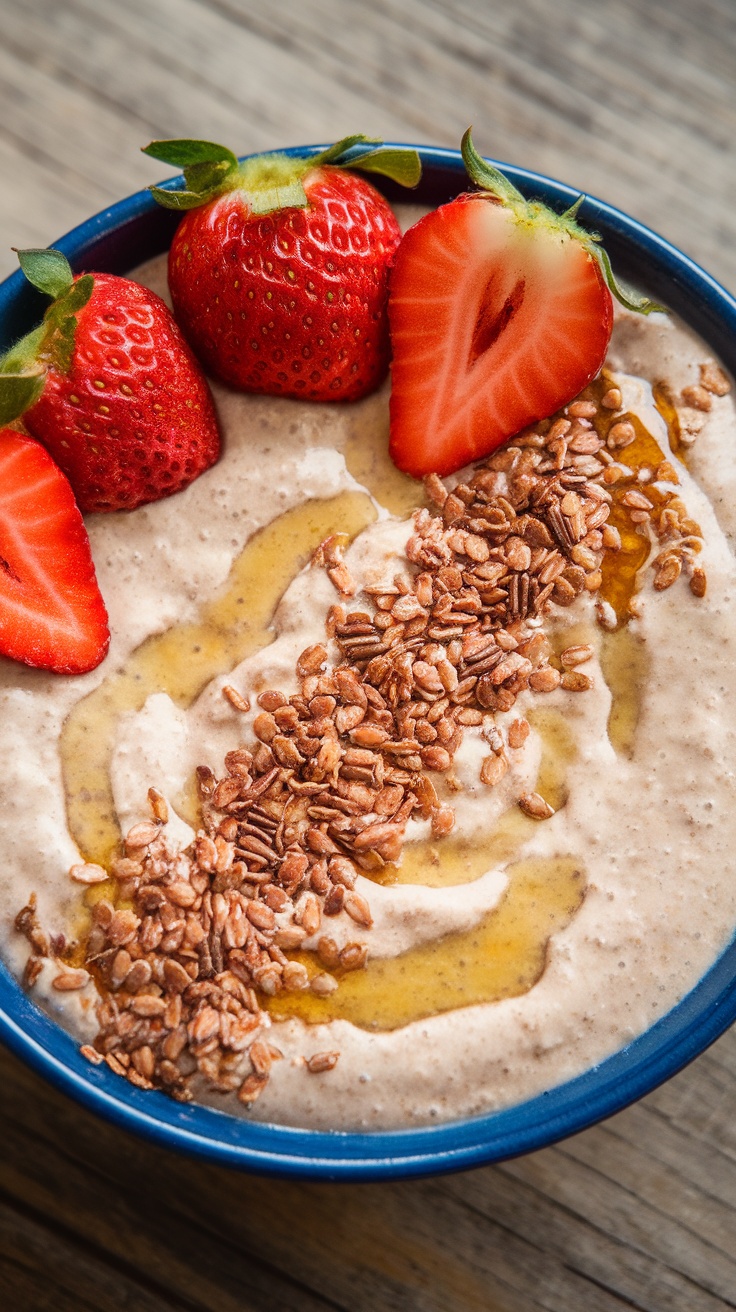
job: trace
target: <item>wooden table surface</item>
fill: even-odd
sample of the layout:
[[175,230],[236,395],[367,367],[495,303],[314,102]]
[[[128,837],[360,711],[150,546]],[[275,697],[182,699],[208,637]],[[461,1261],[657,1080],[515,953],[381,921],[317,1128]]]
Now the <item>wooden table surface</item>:
[[[370,0],[0,0],[0,277],[15,267],[10,246],[45,245],[88,215],[158,177],[162,168],[137,152],[150,138],[191,135],[223,141],[240,152],[336,138],[357,129],[390,138],[455,146],[470,121],[482,151],[548,173],[619,205],[663,233],[731,287],[736,286],[736,5],[727,0]],[[191,1162],[128,1137],[77,1108],[8,1055],[0,1056],[0,1307],[25,1312],[289,1309],[551,1312],[713,1312],[736,1305],[736,1035],[732,1032],[667,1085],[602,1126],[521,1160],[443,1179],[362,1187],[271,1182]]]

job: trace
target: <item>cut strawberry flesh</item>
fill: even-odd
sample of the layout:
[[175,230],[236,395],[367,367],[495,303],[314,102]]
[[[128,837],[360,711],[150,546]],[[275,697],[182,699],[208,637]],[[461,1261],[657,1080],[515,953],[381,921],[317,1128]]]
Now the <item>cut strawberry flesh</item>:
[[13,429],[0,429],[0,653],[24,663],[62,673],[79,674],[97,667],[110,646],[106,609],[97,584],[86,530],[68,481],[39,443]]
[[428,472],[449,473],[484,455],[529,424],[546,417],[577,395],[602,366],[612,327],[612,300],[597,262],[578,241],[541,219],[524,219],[489,197],[472,195],[449,203],[422,219],[403,238],[392,275],[389,308],[393,354],[391,409],[391,454],[398,467],[418,477]]

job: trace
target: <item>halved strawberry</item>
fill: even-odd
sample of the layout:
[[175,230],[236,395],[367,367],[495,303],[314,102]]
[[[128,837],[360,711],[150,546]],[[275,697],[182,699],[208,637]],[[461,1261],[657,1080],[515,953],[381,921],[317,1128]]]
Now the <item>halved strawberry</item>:
[[630,307],[646,312],[656,307],[642,299],[624,295],[615,283],[607,257],[593,236],[582,229],[574,218],[583,198],[562,216],[538,202],[528,202],[506,178],[477,155],[468,130],[463,140],[463,156],[469,176],[484,191],[463,195],[427,215],[406,233],[398,250],[390,281],[389,316],[393,350],[390,454],[399,468],[417,477],[433,471],[445,475],[486,454],[531,423],[548,416],[579,393],[603,365],[612,327],[612,291]]
[[87,533],[68,481],[41,444],[12,428],[0,428],[0,653],[29,665],[69,674],[84,673],[96,667],[106,655],[110,639],[106,610],[96,580]]

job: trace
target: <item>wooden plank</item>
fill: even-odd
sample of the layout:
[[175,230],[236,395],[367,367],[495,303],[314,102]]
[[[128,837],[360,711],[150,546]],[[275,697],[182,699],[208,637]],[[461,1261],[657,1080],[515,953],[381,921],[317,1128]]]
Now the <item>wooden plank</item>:
[[133,1277],[119,1264],[114,1267],[91,1251],[88,1243],[80,1242],[66,1232],[59,1233],[35,1216],[0,1198],[0,1306],[20,1312],[116,1312],[127,1307],[139,1312],[196,1312],[201,1305],[189,1301],[172,1303],[165,1291],[152,1289]]
[[17,270],[17,259],[11,248],[45,246],[99,208],[98,194],[92,185],[72,184],[57,171],[49,169],[48,162],[6,138],[0,133],[0,168],[4,179],[13,179],[12,184],[0,187],[0,279]]
[[[646,1247],[601,1229],[598,1181],[581,1188],[580,1175],[553,1150],[500,1168],[490,1168],[446,1181],[355,1188],[258,1181],[180,1160],[128,1138],[123,1154],[117,1132],[81,1113],[20,1069],[13,1081],[3,1080],[3,1120],[21,1149],[11,1185],[26,1204],[52,1216],[73,1215],[79,1232],[87,1230],[98,1246],[117,1255],[131,1213],[137,1214],[139,1234],[125,1245],[126,1259],[148,1271],[151,1241],[157,1250],[151,1273],[165,1267],[175,1289],[197,1291],[202,1272],[185,1279],[178,1266],[187,1263],[198,1218],[206,1217],[206,1234],[199,1239],[195,1260],[209,1271],[228,1265],[220,1256],[221,1245],[300,1278],[320,1296],[346,1307],[485,1308],[490,1294],[506,1309],[545,1307],[560,1312],[598,1308],[643,1307],[658,1312],[710,1312],[730,1305],[677,1273],[653,1243]],[[50,1196],[43,1182],[64,1172],[62,1194]],[[371,1271],[365,1294],[352,1292],[357,1271]],[[614,1189],[609,1206],[626,1210],[626,1191]],[[168,1199],[168,1228],[158,1220],[162,1197]],[[330,1268],[325,1272],[324,1237],[329,1236]],[[147,1180],[145,1198],[140,1196],[140,1180]],[[171,1253],[173,1227],[177,1251]],[[582,1139],[601,1136],[598,1129]],[[107,1216],[101,1222],[102,1198]]]
[[[627,1160],[634,1153],[642,1153],[654,1163],[676,1171],[685,1189],[694,1188],[705,1196],[723,1204],[727,1216],[733,1226],[733,1213],[736,1208],[736,1172],[732,1160],[722,1153],[718,1145],[693,1138],[687,1128],[679,1129],[657,1112],[651,1097],[636,1105],[610,1123],[607,1127],[618,1136],[623,1145],[621,1150]],[[719,1232],[718,1223],[713,1221],[707,1232],[712,1240]],[[725,1244],[726,1252],[731,1245]]]
[[[241,1312],[245,1287],[253,1312],[272,1309],[274,1299],[285,1312],[312,1312],[325,1303],[314,1299],[300,1281],[270,1268],[262,1254],[245,1255],[241,1245],[230,1243],[217,1231],[217,1219],[203,1204],[198,1184],[201,1168],[125,1136],[84,1113],[23,1069],[13,1072],[13,1093],[8,1097],[2,1181],[4,1195],[19,1211],[43,1216],[51,1229],[68,1237],[69,1244],[100,1254],[111,1267],[123,1265],[133,1278],[158,1290],[166,1290],[176,1307],[217,1308],[223,1312]],[[248,1211],[258,1199],[249,1180],[239,1204]],[[175,1180],[167,1179],[168,1162],[176,1163]],[[244,1287],[244,1258],[248,1279]]]
[[[672,1251],[668,1243],[667,1222],[642,1200],[632,1198],[617,1179],[609,1188],[594,1173],[577,1168],[560,1149],[551,1149],[500,1167],[457,1178],[443,1186],[486,1217],[490,1226],[499,1224],[516,1234],[524,1234],[542,1250],[536,1266],[546,1271],[560,1264],[630,1305],[652,1312],[724,1308],[731,1304],[712,1288],[711,1273],[699,1271],[697,1278],[682,1267],[691,1267],[705,1245],[682,1228],[676,1226],[684,1252]],[[603,1132],[598,1128],[581,1137],[595,1155]],[[727,1271],[731,1262],[717,1253],[721,1267]],[[637,1156],[635,1149],[629,1156],[630,1162]]]
[[[731,90],[736,72],[733,8],[719,25],[697,24],[686,6],[647,8],[647,22],[635,29],[617,4],[594,9],[570,3],[550,9],[545,0],[527,0],[520,6],[491,6],[460,0],[429,4],[424,0],[403,0],[400,11],[388,0],[365,6],[358,0],[345,0],[342,24],[329,24],[330,0],[319,0],[298,9],[284,31],[275,15],[244,0],[217,0],[217,7],[256,31],[299,51],[331,79],[349,77],[352,87],[388,86],[390,99],[430,138],[455,145],[468,122],[476,122],[479,144],[489,153],[548,172],[619,205],[665,232],[728,281],[736,282],[736,258],[723,247],[722,232],[732,230],[736,184],[730,156],[736,108]],[[350,53],[357,47],[362,53],[357,65]]]
[[[732,222],[736,186],[724,152],[733,138],[736,114],[725,76],[712,56],[724,46],[712,35],[682,54],[672,40],[644,78],[643,68],[664,33],[663,12],[624,59],[630,29],[608,20],[587,34],[596,58],[570,59],[570,50],[583,44],[572,14],[563,9],[551,32],[539,0],[526,0],[523,21],[502,21],[495,7],[455,4],[436,8],[422,0],[403,0],[400,12],[392,5],[343,0],[341,24],[330,20],[332,0],[316,0],[295,8],[287,26],[252,4],[220,3],[214,11],[193,0],[132,0],[124,7],[101,6],[94,0],[73,0],[60,6],[45,0],[28,0],[22,11],[10,10],[5,26],[16,50],[47,61],[64,44],[76,50],[72,75],[125,120],[138,118],[141,104],[162,133],[193,133],[238,139],[242,149],[261,148],[291,139],[329,137],[358,122],[380,132],[393,131],[454,144],[469,120],[477,119],[479,144],[503,156],[544,169],[620,204],[657,225],[723,276],[736,280],[736,255],[720,231]],[[128,186],[133,149],[118,156],[122,192]],[[701,134],[693,133],[694,120],[704,124]]]
[[[340,1187],[255,1179],[185,1160],[123,1135],[74,1107],[7,1056],[2,1063],[13,1074],[0,1081],[0,1110],[6,1130],[4,1193],[56,1225],[68,1225],[75,1235],[158,1283],[166,1279],[170,1290],[227,1312],[234,1306],[233,1281],[245,1262],[254,1300],[266,1281],[282,1307],[338,1306],[358,1312],[408,1307],[423,1312],[487,1312],[489,1304],[510,1312],[531,1312],[538,1307],[554,1312],[588,1312],[591,1284],[555,1260],[540,1270],[537,1243],[500,1225],[489,1226],[485,1217],[459,1203],[434,1182]],[[620,1312],[621,1300],[600,1294],[600,1312]],[[298,1284],[300,1302],[289,1302],[289,1280]],[[277,1285],[277,1271],[286,1289]]]
[[[695,1084],[682,1081],[670,1081],[650,1095],[651,1105],[673,1125],[687,1132],[696,1141],[718,1142],[721,1153],[731,1161],[736,1169],[736,1118],[734,1114],[734,1084],[728,1075],[713,1064],[706,1067],[709,1075]],[[701,1061],[708,1064],[707,1054]]]

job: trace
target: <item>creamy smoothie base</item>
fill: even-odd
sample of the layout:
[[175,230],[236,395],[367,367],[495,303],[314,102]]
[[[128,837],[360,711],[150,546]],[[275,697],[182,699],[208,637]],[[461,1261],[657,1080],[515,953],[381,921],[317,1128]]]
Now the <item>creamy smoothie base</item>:
[[[352,915],[342,909],[299,945],[313,948],[321,934],[368,961],[345,975],[337,965],[338,989],[277,992],[231,1092],[214,1092],[205,1059],[190,1091],[221,1110],[285,1124],[344,1129],[426,1124],[507,1106],[581,1073],[641,1033],[696,983],[734,933],[736,893],[730,871],[736,722],[729,683],[736,566],[729,543],[736,533],[733,401],[701,387],[707,351],[693,335],[662,315],[643,320],[622,313],[614,329],[605,388],[623,393],[612,423],[633,421],[637,439],[628,447],[603,447],[608,466],[642,465],[644,472],[622,484],[634,497],[612,517],[642,550],[604,553],[602,588],[582,591],[527,630],[549,635],[553,670],[563,652],[587,652],[562,663],[563,682],[551,691],[524,690],[467,718],[449,770],[431,773],[439,805],[407,820],[402,857],[382,870],[357,869]],[[326,642],[330,666],[347,656],[330,609],[376,614],[375,598],[391,599],[397,574],[411,581],[422,567],[411,510],[426,503],[420,485],[394,471],[387,456],[387,389],[351,407],[312,405],[239,395],[214,387],[226,444],[222,461],[181,494],[128,515],[91,517],[88,525],[99,581],[110,612],[112,647],[104,666],[80,679],[65,680],[7,662],[0,664],[0,814],[2,954],[19,976],[27,966],[28,942],[12,927],[17,910],[36,893],[36,922],[51,939],[35,970],[34,997],[85,1045],[98,1034],[96,985],[60,991],[58,976],[83,964],[70,946],[89,932],[89,904],[112,895],[109,882],[81,890],[67,872],[86,861],[108,863],[121,834],[152,821],[149,788],[171,853],[188,848],[199,822],[192,783],[197,766],[222,780],[226,753],[256,746],[263,691],[299,694],[298,661],[304,652]],[[663,512],[673,501],[683,527],[659,542],[635,493]],[[164,262],[140,269],[140,280],[163,291]],[[678,399],[679,438],[675,452],[663,418]],[[672,547],[683,542],[681,576],[668,582]],[[341,541],[308,564],[321,541],[341,532]],[[244,1078],[259,1098],[237,1098]],[[431,504],[419,526],[442,511]]]

